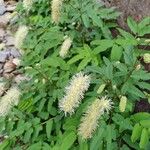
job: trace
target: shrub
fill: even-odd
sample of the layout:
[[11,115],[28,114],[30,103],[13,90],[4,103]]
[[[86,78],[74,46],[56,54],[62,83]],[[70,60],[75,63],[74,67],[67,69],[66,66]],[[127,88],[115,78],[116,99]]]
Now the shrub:
[[[0,146],[1,149],[28,149],[26,150],[39,149],[63,150],[72,149],[82,150],[115,149],[131,149],[129,148],[139,149],[138,143],[131,143],[138,141],[133,138],[134,126],[134,122],[130,117],[133,112],[135,102],[141,98],[147,98],[146,91],[150,89],[150,85],[146,81],[150,79],[150,74],[144,68],[140,62],[140,57],[146,52],[139,49],[139,45],[147,45],[143,36],[149,32],[149,17],[137,24],[133,19],[128,18],[128,25],[131,30],[132,34],[116,27],[115,19],[121,14],[110,8],[106,8],[100,3],[89,0],[67,0],[63,1],[53,0],[53,2],[44,0],[36,0],[30,9],[24,8],[21,2],[18,4],[19,20],[19,24],[26,24],[29,28],[29,32],[22,46],[24,53],[22,60],[22,67],[20,68],[29,78],[29,80],[22,82],[19,86],[22,92],[21,100],[17,106],[13,108],[11,112],[0,120],[0,127],[3,135],[8,136]],[[87,136],[82,135],[83,133],[82,129],[84,121],[88,130],[95,131]],[[111,33],[112,28],[118,29],[119,33],[115,39]],[[146,148],[148,142],[140,144],[140,148]],[[64,101],[67,106],[69,114],[64,109]],[[61,112],[57,103],[63,104]],[[145,131],[142,131],[141,137],[145,138]],[[84,136],[89,138],[83,141]],[[94,113],[95,109],[99,111]],[[64,98],[65,92],[67,96]],[[104,103],[100,103],[105,99]],[[89,122],[89,126],[85,123]]]

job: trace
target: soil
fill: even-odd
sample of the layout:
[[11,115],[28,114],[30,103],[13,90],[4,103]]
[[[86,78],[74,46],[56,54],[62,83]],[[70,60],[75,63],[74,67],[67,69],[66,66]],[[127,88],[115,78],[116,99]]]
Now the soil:
[[141,100],[136,102],[135,107],[134,113],[143,112],[149,112],[150,114],[150,105],[147,100],[143,99]]
[[125,29],[127,29],[126,20],[128,16],[132,16],[136,21],[140,21],[141,19],[145,17],[150,16],[150,0],[102,0],[104,3],[106,7],[117,7],[115,8],[123,14],[119,17],[118,22],[120,26],[121,27]]

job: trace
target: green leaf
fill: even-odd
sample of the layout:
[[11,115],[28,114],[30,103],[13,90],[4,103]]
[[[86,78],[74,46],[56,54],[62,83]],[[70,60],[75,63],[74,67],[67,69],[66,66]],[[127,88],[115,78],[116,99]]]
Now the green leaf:
[[114,41],[112,40],[95,40],[94,42],[93,40],[91,44],[94,45],[100,45],[94,49],[93,52],[95,54],[97,54],[101,52],[105,51],[109,48],[113,46]]
[[30,128],[30,129],[26,131],[24,136],[23,141],[26,143],[30,141],[31,135],[33,132],[33,128]]
[[141,120],[140,123],[143,127],[148,128],[150,127],[150,120]]
[[60,150],[69,150],[75,141],[76,139],[76,134],[74,132],[70,132],[66,134],[63,134],[66,136],[63,136],[62,143],[60,147]]
[[77,55],[73,57],[66,63],[71,64],[72,64],[78,61],[79,60],[84,58],[84,54],[83,56],[82,54],[80,55],[81,54]]
[[3,143],[0,143],[0,150],[7,150],[8,146],[10,145],[10,141],[7,139],[1,142]]
[[130,91],[129,89],[128,92],[139,97],[144,98],[145,98],[145,96],[143,92],[138,89],[138,88],[133,85],[130,85],[130,89],[129,87]]
[[92,7],[89,7],[88,11],[87,12],[88,16],[92,19],[94,25],[99,26],[97,27],[102,27],[103,25],[103,23],[100,17],[96,14],[95,9],[94,11]]
[[36,150],[34,149],[38,150],[41,150],[42,148],[42,142],[38,142],[38,143],[33,144],[26,149],[29,150]]
[[140,150],[138,145],[136,144],[138,143],[132,143],[132,142],[129,135],[125,134],[123,137],[123,139],[125,142],[126,143],[132,148],[136,150]]
[[118,61],[120,60],[122,55],[123,51],[122,47],[115,44],[112,48],[111,53],[111,60]]
[[135,140],[138,140],[140,138],[142,131],[142,126],[138,123],[136,123],[133,129],[131,137],[131,140],[133,143],[137,141]]
[[111,125],[107,125],[106,133],[107,133],[106,137],[107,145],[107,150],[110,150],[112,146],[112,129]]
[[142,120],[146,120],[149,119],[150,121],[150,113],[144,112],[141,112],[137,113],[131,116],[131,118],[134,122],[138,122]]
[[150,84],[145,82],[137,82],[136,85],[138,85],[140,88],[149,90],[150,88]]
[[82,19],[85,26],[87,29],[90,25],[90,21],[89,18],[86,14],[82,14]]
[[134,39],[134,36],[131,34],[123,30],[118,28],[119,31],[124,38],[129,39]]
[[150,73],[147,72],[143,70],[136,70],[132,73],[131,77],[137,80],[141,80],[139,79],[145,80],[149,80],[150,78]]
[[80,71],[86,67],[87,65],[91,60],[88,56],[87,58],[83,59],[80,63],[77,70]]
[[48,122],[47,120],[46,127],[46,133],[48,140],[51,136],[51,133],[53,124],[53,120],[51,118]]
[[144,34],[149,34],[150,32],[150,24],[148,27],[147,25],[144,29],[143,27],[139,32],[139,35],[142,36],[146,35]]
[[145,27],[150,24],[150,17],[147,17],[143,19],[138,25],[139,30]]
[[125,39],[119,38],[114,41],[119,45],[123,47],[126,46],[131,46],[129,45],[135,46],[133,45],[137,46],[138,44],[137,40],[135,39]]
[[139,146],[140,146],[141,149],[145,149],[145,148],[149,141],[149,138],[148,131],[144,128],[142,131],[140,142]]
[[138,32],[138,26],[136,22],[130,17],[128,17],[127,22],[129,27],[131,31],[135,34]]
[[91,139],[90,146],[90,150],[99,150],[99,148],[101,144],[102,142],[103,144],[103,140],[101,139],[103,139],[103,135],[105,131],[104,130],[105,128],[104,127],[100,127],[97,132],[97,134],[95,134],[95,136]]

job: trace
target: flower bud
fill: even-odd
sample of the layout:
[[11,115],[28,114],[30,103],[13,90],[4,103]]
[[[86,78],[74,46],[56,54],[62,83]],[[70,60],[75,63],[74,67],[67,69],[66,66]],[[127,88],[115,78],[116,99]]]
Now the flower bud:
[[144,54],[143,58],[145,63],[150,63],[150,54],[149,53],[145,53],[147,54]]
[[120,103],[119,104],[119,108],[120,112],[124,112],[126,108],[127,99],[126,96],[121,96]]

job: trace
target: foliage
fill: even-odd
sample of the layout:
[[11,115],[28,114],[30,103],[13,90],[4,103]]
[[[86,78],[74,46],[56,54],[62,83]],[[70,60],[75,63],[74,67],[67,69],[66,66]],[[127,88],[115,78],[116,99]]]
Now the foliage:
[[[150,74],[144,68],[139,60],[145,51],[140,50],[139,45],[148,46],[143,35],[149,33],[150,21],[149,17],[137,24],[133,19],[128,18],[128,25],[133,34],[125,31],[117,27],[115,20],[120,14],[112,8],[106,8],[99,3],[89,0],[65,0],[63,6],[61,14],[61,19],[58,25],[53,24],[50,17],[51,12],[50,7],[51,1],[43,0],[35,0],[32,9],[27,13],[22,6],[22,2],[20,2],[17,9],[20,16],[19,23],[28,25],[30,29],[23,46],[25,53],[23,57],[21,71],[25,73],[30,79],[19,84],[22,91],[22,96],[19,105],[13,109],[9,115],[0,119],[0,131],[6,138],[0,146],[0,149],[11,149],[18,150],[25,149],[30,150],[34,149],[53,150],[65,150],[69,149],[76,150],[100,150],[105,149],[109,150],[122,149],[122,150],[146,148],[149,136],[146,131],[148,128],[144,126],[141,128],[146,119],[138,120],[136,123],[133,119],[134,115],[131,116],[134,110],[135,102],[141,98],[147,98],[146,92],[150,89],[150,84],[146,81],[150,79]],[[63,113],[59,111],[58,104],[59,100],[63,97],[65,88],[68,84],[71,77],[79,71],[83,71],[91,76],[92,83],[80,106],[72,116],[65,117]],[[78,136],[77,129],[80,123],[80,119],[90,103],[97,98],[106,95],[113,100],[113,108],[109,114],[106,113],[99,121],[99,126],[91,139],[84,141]],[[64,60],[59,55],[60,49],[66,35],[72,38],[73,41],[72,46]],[[127,96],[127,104],[125,112],[120,112],[119,108],[120,96]],[[111,33],[112,28],[118,29],[119,35],[114,39]],[[141,134],[135,131],[140,125]],[[134,143],[140,140],[140,144]]]

